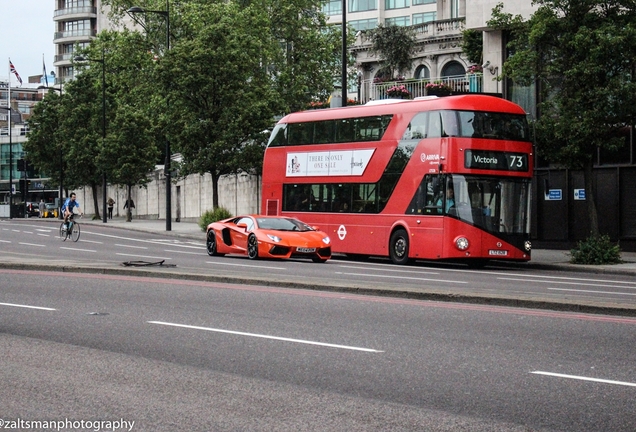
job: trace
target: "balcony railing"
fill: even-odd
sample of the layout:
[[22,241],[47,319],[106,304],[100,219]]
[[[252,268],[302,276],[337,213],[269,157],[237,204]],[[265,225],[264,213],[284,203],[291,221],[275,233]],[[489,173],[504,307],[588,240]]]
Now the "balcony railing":
[[72,38],[85,37],[92,37],[96,36],[96,30],[88,29],[82,30],[75,30],[64,32],[55,32],[54,36],[54,40],[65,38],[69,38],[74,37]]
[[54,17],[57,17],[65,15],[73,15],[77,14],[86,15],[86,14],[95,15],[97,14],[97,8],[90,6],[82,6],[80,7],[75,7],[60,9],[54,11]]
[[428,78],[416,80],[414,79],[376,83],[369,80],[361,82],[360,96],[362,104],[372,100],[390,99],[386,92],[391,87],[404,85],[410,94],[412,98],[426,96],[430,93],[426,90],[426,85],[430,83],[440,83],[444,84],[454,93],[475,93],[482,92],[483,78],[482,74],[464,75],[433,78]]
[[64,53],[66,54],[61,54],[55,55],[54,60],[54,62],[67,61],[72,61],[73,57],[77,54],[73,53]]

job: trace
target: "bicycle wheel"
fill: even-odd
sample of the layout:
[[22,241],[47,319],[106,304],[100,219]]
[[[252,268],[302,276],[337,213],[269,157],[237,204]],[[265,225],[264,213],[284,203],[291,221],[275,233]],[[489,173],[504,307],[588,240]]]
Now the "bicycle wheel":
[[76,242],[79,240],[80,236],[80,224],[76,222],[74,222],[72,228],[70,236],[73,241]]
[[63,242],[64,241],[66,240],[68,236],[66,231],[65,229],[64,222],[61,223],[59,230],[59,235]]

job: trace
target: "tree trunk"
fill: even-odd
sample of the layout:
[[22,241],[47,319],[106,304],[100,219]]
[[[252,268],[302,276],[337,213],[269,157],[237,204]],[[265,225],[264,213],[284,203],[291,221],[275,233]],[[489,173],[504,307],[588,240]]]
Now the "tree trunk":
[[[126,209],[126,221],[131,223],[132,219],[132,210],[130,205],[128,205]],[[131,199],[131,185],[126,185],[127,187],[127,198],[126,203],[130,204],[132,202]]]
[[596,191],[595,183],[593,180],[593,162],[591,159],[584,167],[584,182],[586,195],[585,197],[587,204],[587,208],[589,217],[590,235],[595,237],[599,235],[598,213],[595,199]]
[[101,217],[98,202],[97,185],[94,183],[89,186],[91,186],[94,204],[95,212],[95,219],[101,219]]
[[219,205],[218,193],[219,183],[220,176],[213,173],[212,174],[211,178],[212,176],[213,196],[213,210],[217,209]]

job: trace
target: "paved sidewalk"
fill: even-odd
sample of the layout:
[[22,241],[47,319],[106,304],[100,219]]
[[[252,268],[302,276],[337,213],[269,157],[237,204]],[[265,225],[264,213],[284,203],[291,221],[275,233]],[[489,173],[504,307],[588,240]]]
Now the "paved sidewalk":
[[[526,266],[537,268],[592,272],[597,273],[631,274],[636,276],[636,252],[623,252],[622,257],[624,263],[613,265],[578,265],[570,264],[569,250],[535,249],[532,253],[532,260],[527,263],[517,263],[513,265]],[[166,223],[165,219],[157,220],[134,219],[130,222],[126,222],[125,218],[119,218],[109,219],[105,225],[102,220],[91,220],[83,217],[81,223],[98,224],[145,232],[156,232],[173,236],[205,241],[205,235],[196,222],[172,222],[170,232],[166,231]]]

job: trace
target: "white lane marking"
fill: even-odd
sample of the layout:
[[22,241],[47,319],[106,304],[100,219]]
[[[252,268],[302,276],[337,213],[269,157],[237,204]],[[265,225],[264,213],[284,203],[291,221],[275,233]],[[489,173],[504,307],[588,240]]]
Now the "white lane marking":
[[553,288],[546,288],[549,290],[561,291],[574,292],[586,293],[603,294],[619,295],[636,296],[636,293],[613,292],[600,291],[590,290],[579,290],[573,289]]
[[25,234],[33,234],[33,232],[31,231],[24,231]]
[[[180,242],[180,240],[168,240],[164,241],[155,239],[147,240],[143,239],[139,239],[128,237],[112,235],[99,233],[83,230],[81,234],[87,234],[109,238],[118,239],[133,242],[146,243],[155,244],[159,244],[166,247],[165,241],[173,242]],[[194,248],[196,246],[189,246],[185,244],[180,244],[176,243],[170,245],[176,247],[190,248]]]
[[[434,270],[441,272],[445,272],[468,273],[480,275],[491,275],[511,277],[528,278],[544,279],[559,280],[576,281],[597,282],[623,284],[628,284],[633,285],[633,282],[609,280],[605,279],[600,279],[580,278],[560,276],[553,276],[530,274],[522,274],[498,271],[491,271],[482,269],[478,270],[447,268],[437,268]],[[382,268],[395,266],[391,264],[357,262],[356,265]],[[521,281],[526,281],[526,279],[518,279]],[[334,262],[333,260],[329,262]]]
[[50,237],[50,236],[49,234],[37,233],[37,235],[46,237]]
[[230,334],[253,337],[275,340],[321,346],[369,352],[381,353],[385,351],[381,351],[373,349],[326,343],[306,340],[287,338],[267,335],[233,331],[221,329],[203,327],[156,321],[148,321],[148,323],[153,324],[199,330],[209,331]]
[[0,303],[0,305],[7,306],[25,308],[41,310],[55,311],[57,309],[51,308],[42,307],[34,306],[17,304],[7,303]]
[[283,270],[287,270],[287,268],[276,267],[268,266],[255,265],[245,264],[232,263],[228,263],[212,262],[208,261],[205,263],[209,264],[227,266],[237,266],[244,267],[257,268],[266,269]]
[[529,373],[550,376],[563,378],[583,380],[584,381],[589,381],[603,383],[620,385],[636,387],[636,383],[618,381],[602,379],[592,378],[587,377],[570,375],[555,373],[539,371],[533,371]]
[[[440,272],[425,271],[421,271],[418,269],[407,270],[401,269],[390,268],[380,270],[384,272],[405,273],[428,274],[434,274],[439,276]],[[369,270],[368,268],[362,267],[342,265],[338,265],[338,267],[345,268],[360,270]]]
[[129,245],[119,244],[115,244],[115,246],[123,247],[128,248],[145,249],[147,250],[148,248],[145,246],[137,246]]
[[22,231],[13,229],[11,231],[19,233]]
[[157,259],[168,260],[172,258],[165,257],[147,256],[130,254],[116,253],[116,255],[123,256],[135,257],[140,258],[144,258]]
[[103,242],[95,241],[84,239],[82,239],[82,242],[85,243],[102,244],[103,244]]
[[75,251],[85,252],[89,252],[96,253],[96,251],[94,250],[83,249],[77,248],[65,247],[61,246],[60,249]]
[[11,241],[4,240],[0,240],[1,243],[11,243]]
[[17,243],[21,245],[34,246],[41,247],[45,247],[45,245],[40,244],[36,244],[21,242]]
[[[582,286],[605,287],[612,288],[636,289],[636,287],[633,287],[621,285],[599,284],[578,282],[555,281],[545,280],[518,279],[511,278],[496,278],[502,280],[517,281],[538,283],[547,284],[560,284]],[[628,283],[633,284],[633,282],[617,282],[620,283],[626,284]],[[609,281],[598,281],[601,282],[611,282]]]
[[434,282],[454,283],[461,284],[465,284],[469,282],[461,281],[454,281],[438,279],[423,278],[417,277],[410,277],[391,275],[383,275],[363,273],[353,273],[339,272],[335,272],[335,274],[339,274],[351,276],[359,276],[377,278],[382,278],[401,279],[421,281]]
[[170,250],[164,250],[164,252],[177,253],[182,254],[186,254],[199,255],[201,256],[206,254],[204,250],[202,250],[199,252],[182,251]]

